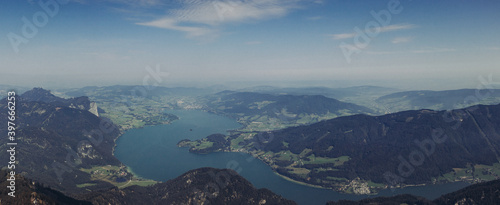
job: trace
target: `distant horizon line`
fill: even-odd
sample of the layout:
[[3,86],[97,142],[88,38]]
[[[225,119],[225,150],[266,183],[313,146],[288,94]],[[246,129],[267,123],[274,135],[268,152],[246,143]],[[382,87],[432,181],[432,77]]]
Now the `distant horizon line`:
[[[204,86],[196,85],[164,85],[150,86],[156,88],[183,88],[206,89],[219,87],[219,90],[240,90],[256,88],[270,88],[279,89],[294,88],[298,89],[305,88],[317,88],[340,89],[360,88],[364,87],[379,88],[390,89],[394,89],[395,92],[414,91],[444,91],[478,89],[471,87],[462,87],[458,88],[446,89],[405,89],[386,86],[364,84],[348,86],[337,86],[315,85],[307,85],[285,86],[276,85],[264,84],[249,86],[245,86],[236,88],[232,86],[228,85],[220,84],[213,84]],[[31,90],[35,88],[41,88],[52,91],[57,91],[73,89],[80,89],[94,87],[100,88],[120,86],[135,87],[145,87],[144,85],[136,84],[122,84],[100,85],[88,85],[71,87],[59,86],[38,85],[32,86],[24,86],[5,84],[0,84],[0,90],[8,90],[10,89],[15,90],[19,89],[24,90]],[[500,89],[500,86],[496,86],[492,89]]]

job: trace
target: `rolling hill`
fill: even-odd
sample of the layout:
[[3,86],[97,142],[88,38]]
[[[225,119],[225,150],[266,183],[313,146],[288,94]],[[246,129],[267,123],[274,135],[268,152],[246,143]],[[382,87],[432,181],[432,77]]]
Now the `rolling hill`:
[[359,86],[339,88],[319,87],[309,87],[287,88],[267,86],[261,86],[253,87],[242,89],[236,91],[243,92],[254,92],[266,94],[281,95],[322,95],[326,97],[335,99],[339,100],[343,102],[351,103],[363,106],[371,109],[378,114],[384,114],[386,111],[385,107],[381,104],[377,103],[376,101],[379,97],[387,95],[398,92],[402,92],[399,89],[375,86],[367,86]]
[[407,91],[394,93],[380,97],[375,101],[379,104],[382,105],[387,113],[392,113],[407,110],[432,109],[435,110],[445,110],[458,109],[479,104],[492,105],[500,103],[500,89],[484,89],[480,90],[476,89],[462,89],[458,90],[434,91]]
[[247,126],[247,130],[268,130],[304,124],[308,124],[335,117],[363,113],[372,113],[372,109],[350,103],[346,103],[319,95],[302,95],[298,96],[292,95],[277,95],[247,92],[224,91],[212,96],[206,97],[205,102],[207,106],[205,109],[215,113],[225,115],[237,119],[241,123]]

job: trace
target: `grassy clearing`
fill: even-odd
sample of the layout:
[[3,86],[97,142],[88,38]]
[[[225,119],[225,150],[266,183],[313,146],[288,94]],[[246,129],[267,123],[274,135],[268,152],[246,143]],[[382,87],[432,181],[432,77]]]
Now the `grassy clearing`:
[[342,182],[346,181],[345,182],[349,180],[346,178],[341,178],[329,176],[326,177],[326,178],[333,181],[340,182],[338,181]]
[[231,142],[231,148],[235,149],[239,149],[243,147],[239,145],[239,143],[244,141],[245,140],[245,136],[244,134],[240,134],[236,139],[232,139]]
[[312,151],[312,149],[307,149],[307,148],[303,150],[299,155],[301,157],[303,157]]
[[85,183],[83,184],[79,184],[75,185],[79,188],[82,188],[97,185],[94,183]]
[[207,141],[206,139],[202,139],[202,140],[191,141],[187,141],[179,143],[179,146],[184,147],[190,147],[194,149],[204,149],[209,148],[213,146],[213,142]]
[[99,166],[93,167],[89,169],[82,169],[80,170],[90,174],[108,174],[113,171],[118,172],[121,168],[117,166],[106,165],[108,166]]
[[[134,185],[147,186],[158,183],[156,181],[150,180],[145,180],[137,178],[131,175],[127,170],[125,166],[120,167],[116,166],[107,165],[105,166],[99,166],[93,167],[89,169],[81,169],[81,171],[91,174],[91,180],[98,181],[103,181],[108,182],[120,188],[122,188]],[[86,183],[77,185],[77,186],[81,188],[96,185],[91,183]],[[117,182],[116,178],[124,178],[128,181],[122,182]]]
[[490,166],[488,165],[479,165],[469,166],[465,168],[453,168],[453,171],[445,174],[437,178],[437,181],[445,181],[449,182],[460,181],[488,181],[498,179],[500,178],[500,163],[496,163]]
[[381,188],[386,186],[386,185],[378,183],[375,183],[371,181],[366,182],[368,183],[367,186],[370,187]]
[[293,152],[287,151],[282,151],[276,154],[280,156],[276,159],[278,160],[285,161],[297,161],[299,157],[298,156],[298,155],[291,153]]
[[208,141],[204,141],[202,140],[199,144],[198,142],[194,148],[195,149],[204,149],[209,148],[213,146],[213,142]]
[[313,155],[311,155],[307,158],[311,161],[304,161],[305,164],[324,164],[331,163],[336,164],[333,166],[339,166],[344,164],[342,163],[349,161],[351,157],[347,156],[343,156],[336,158],[332,158],[316,157]]

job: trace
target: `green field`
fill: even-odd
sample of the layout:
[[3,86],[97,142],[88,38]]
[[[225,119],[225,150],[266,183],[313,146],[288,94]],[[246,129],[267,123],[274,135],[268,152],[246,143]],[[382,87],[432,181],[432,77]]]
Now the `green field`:
[[333,166],[339,166],[346,162],[350,160],[350,157],[348,156],[343,156],[336,158],[332,158],[316,157],[313,155],[311,155],[308,157],[310,161],[304,161],[305,164],[324,164],[331,163],[336,164]]
[[83,184],[79,184],[75,185],[79,188],[82,188],[97,185],[94,183],[85,183]]
[[490,166],[488,165],[476,165],[472,166],[470,165],[465,168],[454,168],[453,171],[447,173],[442,176],[438,177],[435,181],[442,181],[447,182],[464,181],[477,182],[494,180],[500,178],[500,163],[496,163]]
[[[120,167],[116,166],[106,165],[108,166],[99,166],[93,167],[89,169],[81,169],[81,171],[91,174],[91,179],[95,181],[103,181],[108,182],[120,188],[124,188],[132,185],[147,186],[152,185],[158,183],[158,182],[151,180],[145,180],[137,178],[128,172],[125,166]],[[90,183],[76,185],[81,188],[95,185],[96,184]],[[116,182],[116,179],[121,177],[128,180],[124,182]]]

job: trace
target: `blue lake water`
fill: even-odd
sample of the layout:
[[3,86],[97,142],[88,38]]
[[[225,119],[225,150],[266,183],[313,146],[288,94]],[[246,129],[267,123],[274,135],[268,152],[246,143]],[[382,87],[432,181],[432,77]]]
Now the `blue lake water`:
[[[298,184],[284,179],[274,173],[270,167],[247,154],[239,153],[213,153],[205,155],[189,153],[187,148],[180,148],[175,145],[182,139],[194,140],[203,138],[211,134],[218,133],[228,134],[226,131],[242,127],[235,120],[197,110],[172,110],[167,112],[177,115],[180,119],[168,125],[160,125],[130,130],[118,139],[114,154],[117,158],[131,169],[137,175],[141,177],[161,181],[165,181],[175,178],[189,170],[204,167],[227,168],[233,168],[258,188],[266,188],[289,199],[293,200],[302,205],[323,205],[328,201],[344,199],[356,200],[372,196],[341,194],[330,190],[315,188]],[[420,187],[411,187],[393,190],[384,190],[375,196],[389,196],[406,193],[422,196],[431,199],[436,198],[443,194],[451,192],[467,186],[467,183],[450,183],[452,184],[431,185]]]

